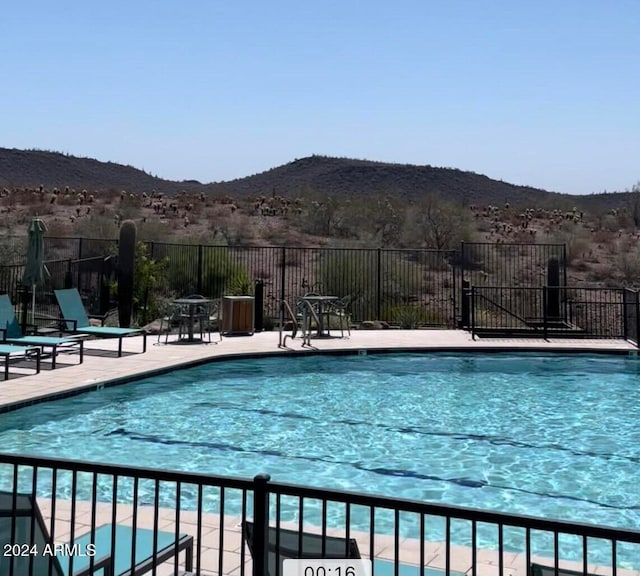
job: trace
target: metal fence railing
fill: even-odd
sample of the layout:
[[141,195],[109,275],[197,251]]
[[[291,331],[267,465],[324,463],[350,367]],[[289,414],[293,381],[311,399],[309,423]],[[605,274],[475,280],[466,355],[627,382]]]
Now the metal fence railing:
[[529,287],[483,286],[473,286],[465,292],[470,304],[470,328],[473,335],[480,334],[512,335],[521,334],[544,337],[563,336],[630,339],[637,343],[638,323],[638,292],[620,288],[593,288],[558,286]]
[[[151,300],[196,293],[216,298],[226,294],[250,293],[258,280],[264,288],[263,315],[266,324],[278,321],[280,301],[294,302],[295,298],[314,286],[321,285],[324,292],[340,297],[350,296],[350,313],[352,321],[379,320],[405,328],[426,327],[456,327],[461,317],[461,291],[464,281],[475,286],[541,287],[547,283],[549,261],[556,260],[558,269],[558,285],[566,285],[566,265],[564,244],[507,244],[463,243],[459,250],[246,246],[220,246],[145,242],[146,255],[161,266],[162,279],[153,290],[136,295],[138,308],[147,311],[152,310]],[[117,253],[117,240],[45,237],[45,259],[51,262],[85,262],[112,259]],[[96,281],[97,271],[89,264],[74,264],[70,282],[85,292],[94,313],[103,313],[106,299],[103,289],[113,271],[106,265],[100,287]],[[0,267],[0,288],[16,295],[22,262]],[[5,238],[12,250],[25,239]],[[58,283],[63,274],[56,269],[54,274]]]
[[541,286],[547,283],[547,273],[550,260],[557,260],[560,266],[560,277],[555,284],[562,285],[567,285],[567,278],[566,267],[566,244],[485,243],[462,243],[460,253],[461,276],[472,285],[527,287]]
[[640,294],[637,290],[633,290],[625,288],[623,291],[623,304],[624,308],[623,313],[625,338],[639,346],[640,346]]
[[[74,563],[92,573],[99,562],[146,561],[150,572],[181,574],[185,569],[197,575],[224,574],[264,576],[271,557],[269,576],[282,576],[280,560],[288,553],[279,543],[288,537],[294,555],[310,536],[319,542],[315,550],[326,550],[329,540],[345,543],[345,557],[350,540],[363,558],[373,560],[373,576],[421,574],[420,565],[445,575],[478,574],[487,566],[500,576],[512,573],[529,574],[533,563],[545,565],[552,572],[568,568],[584,573],[620,574],[640,569],[640,532],[636,531],[372,495],[276,483],[259,474],[253,480],[6,454],[0,454],[0,531],[7,546],[25,546],[36,553],[28,555],[5,554],[0,560],[1,574],[48,574],[45,562],[65,560],[72,574]],[[40,558],[44,545],[55,542],[69,543],[70,553]],[[100,553],[87,554],[87,543],[95,543]],[[251,549],[247,546],[248,522],[251,526]],[[85,548],[71,548],[73,542],[85,542]],[[158,550],[161,541],[164,553]]]

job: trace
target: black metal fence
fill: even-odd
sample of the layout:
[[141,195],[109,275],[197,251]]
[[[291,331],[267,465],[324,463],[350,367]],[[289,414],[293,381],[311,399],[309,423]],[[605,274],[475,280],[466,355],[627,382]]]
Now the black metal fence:
[[637,291],[629,289],[623,289],[624,327],[625,338],[636,344],[638,346],[640,346],[640,342],[639,338],[640,332],[640,293]]
[[558,261],[560,268],[560,277],[557,285],[567,285],[566,258],[566,244],[483,243],[462,243],[460,251],[460,262],[462,278],[475,286],[492,286],[535,287],[547,284],[548,267],[550,260]]
[[[110,281],[114,268],[112,257],[97,256],[80,259],[69,259],[47,260],[45,264],[49,273],[43,285],[36,288],[36,295],[34,313],[35,325],[46,325],[50,320],[59,318],[58,306],[54,295],[54,290],[73,286],[78,288],[83,298],[85,306],[90,314],[98,314],[108,309],[110,305]],[[17,315],[24,324],[31,321],[31,310],[32,304],[31,287],[21,285],[21,280],[24,269],[23,263],[0,267],[0,293],[8,294],[15,307]]]
[[530,287],[472,286],[466,293],[470,306],[470,328],[473,335],[519,335],[523,334],[544,337],[572,336],[576,337],[629,339],[637,343],[638,327],[638,292],[620,288],[588,288],[557,286]]
[[[43,560],[67,563],[72,574],[74,563],[92,573],[100,562],[144,561],[154,574],[156,568],[176,575],[187,569],[198,575],[227,574],[266,576],[269,558],[273,561],[270,576],[282,576],[280,562],[287,554],[279,542],[294,534],[294,555],[310,536],[321,542],[318,550],[326,550],[329,540],[343,539],[346,553],[351,539],[362,557],[373,561],[373,576],[422,575],[421,565],[446,575],[478,574],[488,568],[500,576],[513,573],[529,574],[532,563],[547,565],[551,571],[570,568],[586,574],[597,570],[616,576],[618,571],[640,569],[640,532],[408,500],[276,483],[259,474],[254,480],[49,459],[0,453],[0,485],[4,504],[0,509],[0,532],[3,544],[10,553],[0,557],[1,574],[47,574],[38,553],[20,556],[11,552],[27,544],[29,550],[56,542],[70,545],[65,556],[64,550]],[[252,524],[252,550],[246,544],[247,521]],[[99,550],[87,553],[87,543],[95,543]],[[73,542],[85,542],[85,548],[71,548]],[[282,549],[280,559],[272,556]]]
[[351,296],[350,312],[354,320],[382,320],[412,327],[419,325],[453,326],[457,270],[452,265],[455,251],[315,248],[198,246],[152,243],[148,247],[148,252],[155,260],[166,261],[168,279],[164,295],[196,293],[219,297],[226,293],[251,289],[255,281],[260,280],[265,286],[264,313],[267,318],[277,318],[279,314],[279,301],[286,300],[292,303],[296,297],[315,288],[340,297]]
[[[546,284],[549,261],[556,258],[560,268],[559,285],[566,285],[565,247],[561,244],[509,244],[463,243],[459,250],[268,247],[195,245],[146,242],[146,255],[161,265],[162,280],[154,290],[137,296],[138,306],[147,311],[153,308],[150,302],[193,293],[203,294],[216,298],[226,294],[250,293],[257,280],[264,286],[263,316],[267,325],[279,318],[279,302],[284,300],[292,304],[296,296],[319,286],[322,291],[341,297],[351,296],[350,311],[352,321],[381,320],[404,328],[427,327],[457,327],[461,316],[461,291],[463,280],[475,286],[541,287]],[[46,237],[45,242],[45,258],[49,261],[52,276],[50,284],[57,286],[69,281],[80,289],[93,313],[104,313],[109,300],[104,287],[110,280],[117,248],[117,240]],[[16,296],[22,267],[18,264],[0,267],[0,288]],[[44,291],[38,291],[36,305],[44,310],[48,305],[48,285]],[[25,243],[23,238],[4,238],[13,254]]]

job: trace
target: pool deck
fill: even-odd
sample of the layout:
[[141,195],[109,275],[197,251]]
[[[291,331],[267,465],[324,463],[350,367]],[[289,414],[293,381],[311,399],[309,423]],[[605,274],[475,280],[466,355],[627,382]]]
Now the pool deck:
[[50,360],[43,358],[40,374],[34,373],[35,361],[29,361],[10,367],[10,379],[0,383],[0,411],[30,403],[59,397],[83,390],[90,390],[122,381],[126,381],[164,371],[217,359],[238,358],[254,355],[271,355],[368,350],[412,351],[531,351],[609,352],[636,354],[638,350],[632,343],[622,340],[558,339],[543,340],[538,338],[489,338],[473,340],[469,333],[461,330],[373,330],[369,331],[353,331],[349,338],[312,338],[310,347],[303,347],[301,338],[287,340],[287,348],[278,348],[279,332],[263,332],[248,336],[226,337],[217,342],[217,334],[212,335],[213,343],[178,343],[175,336],[170,337],[168,345],[164,343],[164,336],[158,344],[157,337],[149,334],[146,353],[142,353],[142,337],[124,338],[122,358],[116,357],[117,339],[86,340],[85,345],[85,356],[83,364],[78,364],[78,354],[61,351],[58,357],[56,370],[51,370]]
[[[248,336],[225,337],[221,342],[208,344],[198,343],[177,343],[174,336],[168,344],[156,343],[157,337],[149,335],[147,353],[142,353],[142,337],[125,338],[122,358],[116,356],[117,340],[86,340],[84,364],[79,365],[77,354],[59,354],[57,369],[51,370],[50,360],[44,358],[40,374],[34,374],[34,361],[27,361],[18,366],[11,365],[10,379],[0,384],[0,410],[10,409],[30,403],[43,401],[164,371],[217,359],[240,358],[255,355],[292,355],[313,352],[366,351],[484,351],[491,353],[503,351],[570,352],[605,352],[637,355],[637,348],[631,343],[620,340],[557,339],[549,340],[518,338],[473,340],[468,332],[453,330],[383,330],[379,331],[354,331],[349,338],[332,338],[312,339],[312,348],[303,348],[301,339],[287,340],[287,349],[278,348],[278,332],[266,332]],[[237,518],[224,517],[224,574],[239,576],[241,562],[245,562],[245,574],[250,575],[251,561],[247,550],[241,555],[243,545]],[[206,517],[202,548],[203,575],[215,575],[219,554],[216,542],[220,529],[220,517]],[[488,550],[478,551],[477,576],[496,576],[500,575],[497,552]],[[453,547],[451,551],[451,570],[471,574],[470,548]],[[504,553],[504,575],[526,576],[527,572],[523,556]],[[443,543],[428,543],[427,565],[443,570],[445,559]],[[404,539],[401,546],[401,562],[415,565],[419,560],[419,542]],[[390,538],[376,537],[375,557],[380,558],[393,558],[393,547]],[[160,529],[171,530],[173,526],[173,511],[163,511]],[[196,531],[195,519],[184,511],[181,525],[187,532]],[[590,572],[602,575],[611,574],[611,567],[590,566]],[[618,569],[619,576],[640,576],[638,571]],[[130,511],[118,512],[118,521],[130,522]],[[173,574],[173,564],[167,563],[157,574]],[[99,521],[107,521],[111,516],[107,509],[100,509]],[[64,542],[65,528],[56,531],[56,540]],[[44,516],[48,516],[47,503],[42,501]],[[580,565],[563,564],[568,568],[581,569]],[[365,546],[368,535],[361,534]],[[538,559],[548,564],[550,559]],[[150,516],[143,523],[150,522]]]

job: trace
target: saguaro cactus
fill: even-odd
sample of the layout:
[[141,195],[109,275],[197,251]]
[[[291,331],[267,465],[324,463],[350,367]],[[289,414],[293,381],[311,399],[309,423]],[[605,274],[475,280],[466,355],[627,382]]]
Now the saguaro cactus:
[[126,220],[122,222],[120,229],[118,261],[118,302],[119,322],[121,327],[130,328],[133,308],[134,268],[137,229],[135,222],[131,220]]

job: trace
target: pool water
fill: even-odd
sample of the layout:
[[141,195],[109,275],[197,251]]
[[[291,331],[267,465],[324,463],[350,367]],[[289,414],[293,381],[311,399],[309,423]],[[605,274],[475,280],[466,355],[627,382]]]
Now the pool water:
[[620,356],[476,354],[451,355],[387,354],[377,355],[251,359],[208,364],[54,402],[41,404],[1,416],[0,445],[18,453],[183,470],[247,477],[266,471],[276,481],[359,491],[529,515],[640,529],[640,499],[637,488],[640,459],[640,362]]

